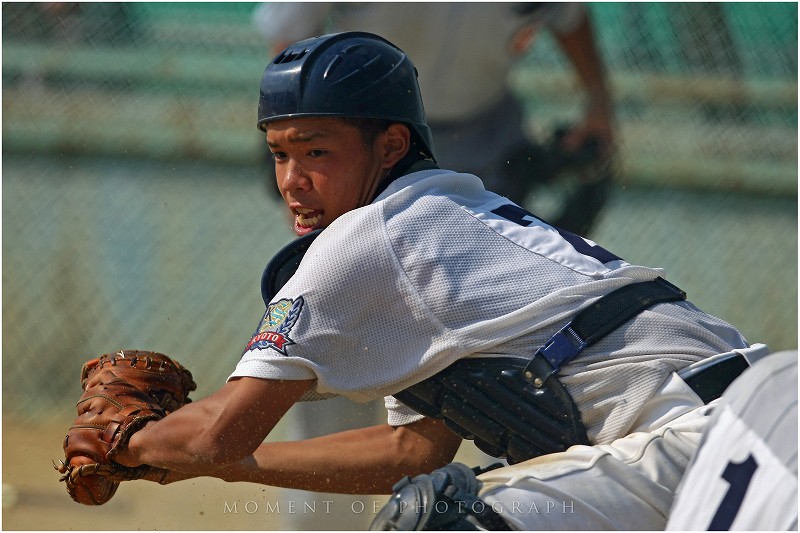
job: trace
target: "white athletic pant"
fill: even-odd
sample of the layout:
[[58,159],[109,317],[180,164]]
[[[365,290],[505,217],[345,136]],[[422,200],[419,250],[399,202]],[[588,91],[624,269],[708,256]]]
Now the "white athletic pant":
[[[522,530],[664,530],[673,499],[673,495],[698,444],[712,408],[719,400],[703,405],[701,400],[677,374],[672,374],[646,406],[629,435],[604,445],[574,446],[564,452],[544,456],[514,465],[497,469],[478,476],[483,485],[479,495],[514,528]],[[760,345],[758,349],[767,354],[766,347]]]

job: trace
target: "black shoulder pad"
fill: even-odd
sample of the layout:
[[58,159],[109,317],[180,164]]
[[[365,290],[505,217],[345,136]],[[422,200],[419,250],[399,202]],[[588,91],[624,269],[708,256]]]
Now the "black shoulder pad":
[[275,295],[292,276],[298,268],[303,257],[311,244],[323,230],[319,229],[312,232],[293,241],[286,245],[276,253],[266,266],[261,278],[261,292],[265,305],[269,305]]

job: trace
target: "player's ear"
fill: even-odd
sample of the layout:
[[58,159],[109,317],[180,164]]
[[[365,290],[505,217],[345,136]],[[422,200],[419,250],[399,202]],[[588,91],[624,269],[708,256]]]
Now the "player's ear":
[[394,123],[389,125],[383,137],[382,148],[382,168],[391,168],[396,164],[408,153],[411,143],[411,136],[409,128],[405,125],[401,123]]

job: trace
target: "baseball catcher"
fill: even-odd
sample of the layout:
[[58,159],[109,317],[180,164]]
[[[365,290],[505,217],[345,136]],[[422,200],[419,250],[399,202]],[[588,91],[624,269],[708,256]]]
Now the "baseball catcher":
[[[375,34],[354,32],[325,35],[293,44],[269,63],[262,79],[257,123],[274,158],[278,186],[293,218],[298,250],[278,254],[286,264],[268,265],[264,280],[265,309],[233,372],[216,392],[183,406],[192,381],[177,365],[155,363],[139,352],[123,352],[88,365],[77,420],[69,432],[62,472],[74,499],[91,505],[107,501],[121,481],[138,478],[165,483],[201,476],[305,490],[351,494],[395,494],[373,529],[435,527],[441,530],[497,529],[534,530],[663,530],[673,494],[720,394],[747,366],[769,351],[764,344],[751,345],[735,327],[693,305],[660,269],[630,263],[595,242],[548,223],[507,198],[487,190],[478,176],[438,167],[413,63],[402,50]],[[299,441],[265,441],[295,403],[333,395],[361,402],[384,397],[387,422]],[[488,453],[514,464],[482,472],[450,463],[464,439],[472,439]],[[142,358],[150,372],[133,378]],[[557,502],[563,512],[542,512]]]
[[132,434],[143,427],[147,422],[160,419],[191,401],[187,395],[197,387],[190,372],[181,365],[164,354],[147,351],[121,350],[89,360],[83,365],[80,378],[83,392],[77,404],[77,415],[64,440],[65,459],[54,467],[63,474],[60,480],[66,483],[67,492],[76,502],[88,505],[102,505],[113,497],[121,481],[139,479],[152,470],[147,464],[131,468],[115,463],[114,456],[126,446]]

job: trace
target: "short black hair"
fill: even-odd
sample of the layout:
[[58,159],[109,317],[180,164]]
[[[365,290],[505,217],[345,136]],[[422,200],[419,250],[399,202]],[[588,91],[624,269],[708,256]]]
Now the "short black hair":
[[341,117],[341,120],[347,124],[354,127],[360,131],[365,147],[371,147],[378,135],[386,131],[394,121],[382,119],[359,117]]

